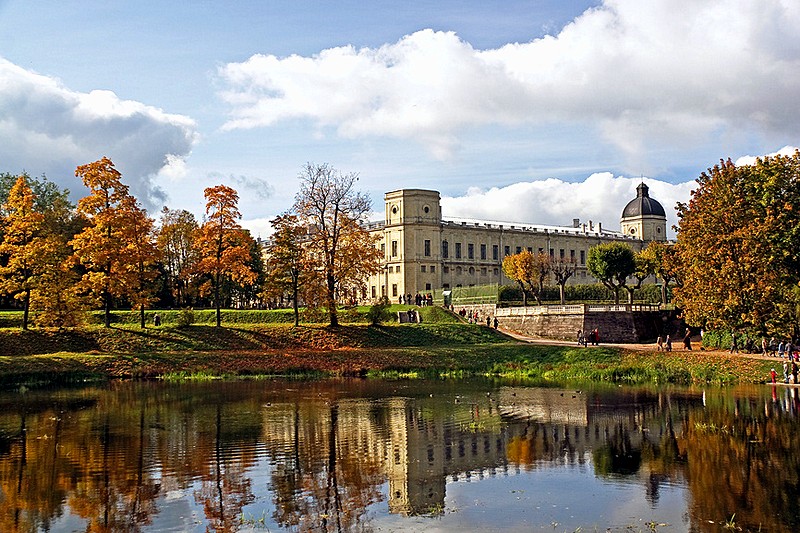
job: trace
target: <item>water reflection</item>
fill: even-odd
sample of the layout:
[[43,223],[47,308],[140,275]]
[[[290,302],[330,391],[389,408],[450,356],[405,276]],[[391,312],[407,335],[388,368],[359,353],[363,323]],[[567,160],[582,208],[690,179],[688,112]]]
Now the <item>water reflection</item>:
[[797,389],[782,386],[729,390],[595,388],[584,390],[505,386],[482,381],[388,382],[369,380],[300,382],[275,380],[194,384],[116,383],[107,387],[0,394],[0,531],[215,531],[276,530],[317,531],[416,530],[434,523],[441,530],[509,530],[598,528],[647,530],[646,523],[669,523],[672,531],[717,531],[732,518],[743,531],[797,531],[800,527],[800,446]]

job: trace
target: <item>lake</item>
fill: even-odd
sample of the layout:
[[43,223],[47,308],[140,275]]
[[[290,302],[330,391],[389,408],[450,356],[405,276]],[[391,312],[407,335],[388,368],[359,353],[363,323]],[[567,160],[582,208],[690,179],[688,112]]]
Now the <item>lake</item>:
[[764,385],[729,389],[601,386],[537,387],[492,380],[303,380],[271,379],[180,383],[118,382],[89,387],[0,392],[0,531],[176,531],[545,531],[706,532],[735,531],[800,532],[800,399],[797,388]]

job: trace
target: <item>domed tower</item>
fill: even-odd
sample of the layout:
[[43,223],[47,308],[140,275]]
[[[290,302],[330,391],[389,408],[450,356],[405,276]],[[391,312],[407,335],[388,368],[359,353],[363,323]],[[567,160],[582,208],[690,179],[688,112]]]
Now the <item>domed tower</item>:
[[637,188],[637,197],[629,202],[623,210],[621,218],[621,230],[624,234],[646,242],[653,241],[666,241],[666,214],[662,205],[657,201],[649,197],[649,189],[643,181]]

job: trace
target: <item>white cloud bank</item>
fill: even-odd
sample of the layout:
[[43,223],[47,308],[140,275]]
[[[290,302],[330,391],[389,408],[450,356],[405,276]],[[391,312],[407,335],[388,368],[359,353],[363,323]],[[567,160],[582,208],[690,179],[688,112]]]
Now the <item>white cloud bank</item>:
[[72,91],[52,78],[28,71],[0,57],[0,171],[16,173],[24,170],[36,176],[46,173],[49,179],[70,190],[78,196],[83,196],[83,184],[73,175],[77,166],[95,161],[107,155],[113,162],[133,192],[148,208],[164,200],[164,194],[157,182],[160,173],[169,178],[180,176],[184,171],[184,162],[197,138],[195,122],[188,117],[166,113],[159,109],[137,102],[118,98],[113,92],[100,90],[83,93]]
[[609,172],[591,174],[584,182],[570,183],[555,179],[517,183],[504,187],[486,189],[470,188],[464,196],[454,197],[443,197],[441,201],[444,219],[448,217],[557,226],[571,226],[573,219],[578,218],[583,223],[590,221],[602,223],[603,229],[619,231],[621,213],[628,202],[636,197],[636,188],[643,180],[649,188],[650,197],[660,202],[667,213],[668,235],[674,237],[672,226],[678,224],[675,207],[678,202],[688,202],[691,190],[697,186],[695,181],[673,184],[650,178],[637,178],[615,177]]
[[634,162],[649,148],[665,146],[690,147],[709,138],[726,139],[796,135],[800,108],[795,104],[800,88],[800,3],[795,0],[609,0],[585,12],[556,35],[479,51],[450,32],[420,31],[378,48],[338,47],[324,50],[312,57],[255,55],[243,62],[226,64],[218,71],[226,88],[221,94],[232,110],[226,129],[265,127],[286,119],[308,119],[320,129],[331,128],[344,137],[384,136],[419,141],[441,159],[451,155],[464,128],[496,124],[506,125],[564,123],[596,130],[604,141],[613,145]]

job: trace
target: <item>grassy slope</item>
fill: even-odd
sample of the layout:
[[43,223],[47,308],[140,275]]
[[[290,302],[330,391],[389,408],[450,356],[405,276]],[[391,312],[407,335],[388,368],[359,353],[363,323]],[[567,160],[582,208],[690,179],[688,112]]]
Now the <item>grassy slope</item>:
[[[346,375],[432,375],[485,374],[511,377],[646,383],[688,383],[695,382],[721,384],[764,381],[773,362],[706,352],[673,352],[666,355],[604,347],[545,346],[521,343],[488,328],[465,323],[440,308],[422,308],[422,325],[367,326],[363,322],[363,309],[350,310],[349,318],[361,322],[333,329],[320,325],[294,327],[286,323],[287,311],[227,311],[227,325],[219,329],[205,324],[208,312],[203,312],[201,323],[184,329],[171,326],[177,317],[177,311],[161,312],[164,326],[142,330],[130,323],[128,313],[117,313],[117,326],[107,329],[93,324],[70,331],[0,329],[0,382],[15,383],[38,380],[77,380],[85,378],[119,378],[193,374],[233,375],[315,373]],[[16,322],[18,313],[1,313],[0,322]],[[408,306],[393,306],[404,311]]]

